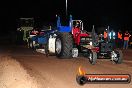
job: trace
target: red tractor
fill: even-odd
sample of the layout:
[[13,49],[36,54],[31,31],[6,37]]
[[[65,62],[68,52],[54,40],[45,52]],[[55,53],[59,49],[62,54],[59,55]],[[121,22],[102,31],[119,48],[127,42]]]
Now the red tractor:
[[93,44],[93,40],[92,35],[93,37],[92,33],[89,32],[89,33],[85,30],[83,30],[83,22],[80,20],[72,20],[72,24],[73,26],[72,31],[74,42],[74,46],[75,44],[74,48],[75,46],[79,51],[81,53],[85,56],[88,57],[91,63],[91,64],[95,64],[97,57],[97,52],[99,52],[99,47],[95,47]]

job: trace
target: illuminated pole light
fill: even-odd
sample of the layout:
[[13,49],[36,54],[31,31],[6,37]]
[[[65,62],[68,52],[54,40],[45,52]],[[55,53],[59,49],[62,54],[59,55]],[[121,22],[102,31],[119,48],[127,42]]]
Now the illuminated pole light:
[[67,0],[66,1],[66,17],[67,15]]

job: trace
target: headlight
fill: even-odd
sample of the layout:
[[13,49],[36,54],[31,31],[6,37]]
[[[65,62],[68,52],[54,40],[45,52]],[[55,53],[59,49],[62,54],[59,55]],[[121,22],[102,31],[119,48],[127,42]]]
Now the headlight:
[[84,39],[86,38],[81,38],[82,41],[86,40]]
[[90,45],[92,45],[92,42],[90,42]]

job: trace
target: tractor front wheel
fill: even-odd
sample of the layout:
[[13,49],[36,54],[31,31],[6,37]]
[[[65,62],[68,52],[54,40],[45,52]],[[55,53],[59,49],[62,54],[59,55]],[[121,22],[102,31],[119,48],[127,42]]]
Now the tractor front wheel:
[[93,51],[89,51],[89,55],[88,56],[89,60],[92,65],[96,64],[97,57],[97,53]]
[[113,61],[117,64],[121,64],[122,63],[123,55],[122,51],[120,50],[116,50],[118,51],[113,51],[112,53],[112,57]]

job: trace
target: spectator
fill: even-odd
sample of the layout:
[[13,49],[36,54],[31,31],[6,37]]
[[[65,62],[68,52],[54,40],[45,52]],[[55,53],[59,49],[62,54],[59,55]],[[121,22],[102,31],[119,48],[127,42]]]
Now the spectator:
[[111,30],[111,32],[109,32],[109,37],[112,44],[114,48],[116,48],[115,39],[115,34],[114,30]]
[[123,41],[122,39],[122,34],[120,29],[118,32],[117,38],[117,42],[118,48],[122,48],[122,44],[123,46],[122,42],[123,44],[122,40]]
[[127,30],[124,35],[124,42],[123,49],[127,49],[128,48],[128,44],[130,36],[131,36]]
[[107,29],[105,30],[103,36],[104,34],[104,41],[107,41],[108,39],[107,40],[108,36]]

